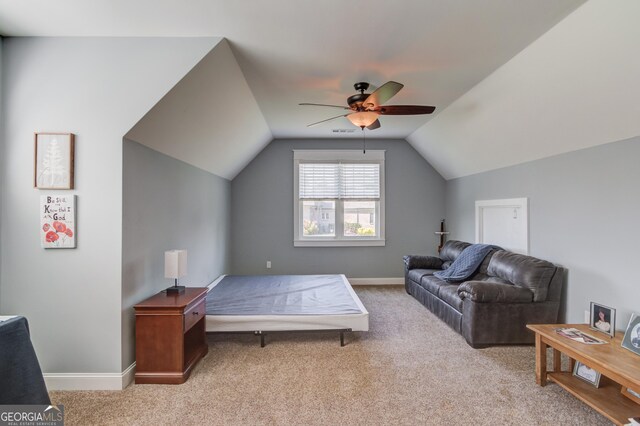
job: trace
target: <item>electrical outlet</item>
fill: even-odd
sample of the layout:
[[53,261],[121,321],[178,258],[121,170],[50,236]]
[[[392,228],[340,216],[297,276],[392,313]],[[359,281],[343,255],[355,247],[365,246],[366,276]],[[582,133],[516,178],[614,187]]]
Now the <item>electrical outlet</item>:
[[584,313],[584,322],[585,324],[589,324],[590,322],[590,312],[587,310],[585,310]]
[[266,263],[266,267],[267,269],[271,269],[271,261],[267,261]]

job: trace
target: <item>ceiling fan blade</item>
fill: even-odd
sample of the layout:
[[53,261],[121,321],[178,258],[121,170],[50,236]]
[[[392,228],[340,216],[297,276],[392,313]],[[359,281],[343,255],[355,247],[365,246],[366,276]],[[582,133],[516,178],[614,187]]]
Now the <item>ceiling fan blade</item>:
[[430,114],[435,111],[435,106],[409,105],[385,105],[377,108],[374,111],[382,115],[409,115]]
[[366,128],[370,130],[374,130],[380,128],[381,126],[381,125],[380,121],[376,119],[372,124],[366,127]]
[[345,115],[341,115],[333,117],[317,122],[307,125],[307,127],[311,127],[328,121],[343,117],[345,117],[350,114],[343,114]]
[[305,106],[316,106],[329,107],[338,108],[346,110],[350,110],[350,108],[344,106],[332,105],[325,104],[307,103],[301,103],[298,105]]
[[381,86],[372,93],[363,101],[362,106],[367,109],[373,109],[378,107],[385,103],[400,91],[404,86],[403,84],[393,81],[389,81]]

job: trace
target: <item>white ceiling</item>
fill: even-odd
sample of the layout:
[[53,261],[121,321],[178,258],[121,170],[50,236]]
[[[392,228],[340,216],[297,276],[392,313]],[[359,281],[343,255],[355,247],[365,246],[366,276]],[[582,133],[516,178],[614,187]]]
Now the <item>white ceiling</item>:
[[[342,113],[339,109],[297,106],[300,101],[344,105],[348,96],[354,94],[353,82],[370,81],[373,89],[389,80],[401,81],[406,87],[388,104],[421,104],[437,106],[432,116],[381,116],[382,128],[369,132],[368,137],[406,139],[469,90],[581,5],[586,0],[409,0],[405,1],[349,0],[296,1],[292,0],[162,0],[0,0],[0,34],[7,36],[192,36],[226,37],[263,119],[256,122],[257,135],[269,134],[275,138],[328,138],[337,136],[332,130],[355,128],[345,117],[311,128],[305,125]],[[232,177],[247,161],[233,160],[243,148],[248,156],[256,155],[265,141],[241,141],[215,148],[220,162],[234,162],[224,174]],[[217,124],[228,126],[222,133],[231,134],[237,121],[237,111],[212,105],[211,114],[215,114]],[[215,101],[238,105],[228,90]],[[361,137],[357,128],[353,134],[340,133],[338,137]],[[420,137],[409,137],[411,144],[418,147]],[[430,161],[427,148],[418,150]],[[194,158],[208,154],[194,152]]]
[[[585,0],[423,0],[397,1],[325,0],[321,1],[265,0],[164,0],[0,0],[0,30],[3,35],[35,36],[222,36],[228,39],[249,86],[274,137],[333,137],[332,129],[353,128],[344,118],[309,129],[305,125],[339,114],[340,110],[297,106],[301,102],[345,104],[347,96],[353,94],[353,83],[364,80],[377,86],[389,80],[405,83],[405,87],[389,104],[435,104],[438,113],[580,5]],[[369,137],[405,138],[428,121],[430,116],[395,117],[381,117],[382,127],[372,132]],[[350,136],[359,137],[359,131]]]
[[460,177],[634,137],[640,135],[640,57],[638,53],[640,0],[591,0],[572,14],[450,105],[447,109],[406,139],[447,179]]

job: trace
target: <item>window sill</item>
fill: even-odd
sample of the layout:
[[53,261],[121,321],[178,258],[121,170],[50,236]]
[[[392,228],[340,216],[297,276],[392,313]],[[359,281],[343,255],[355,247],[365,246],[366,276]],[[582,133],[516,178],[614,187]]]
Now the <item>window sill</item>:
[[306,239],[304,240],[294,240],[294,247],[345,247],[352,246],[356,247],[371,246],[385,246],[385,239],[371,239],[363,240],[365,239],[353,240],[320,240]]

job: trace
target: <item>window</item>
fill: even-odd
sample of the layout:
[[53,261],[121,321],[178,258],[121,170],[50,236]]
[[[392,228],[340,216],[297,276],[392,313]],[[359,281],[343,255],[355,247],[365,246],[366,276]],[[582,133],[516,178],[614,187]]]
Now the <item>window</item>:
[[294,246],[380,246],[385,244],[384,231],[384,151],[368,151],[364,155],[362,151],[346,150],[332,151],[318,150],[294,150]]

